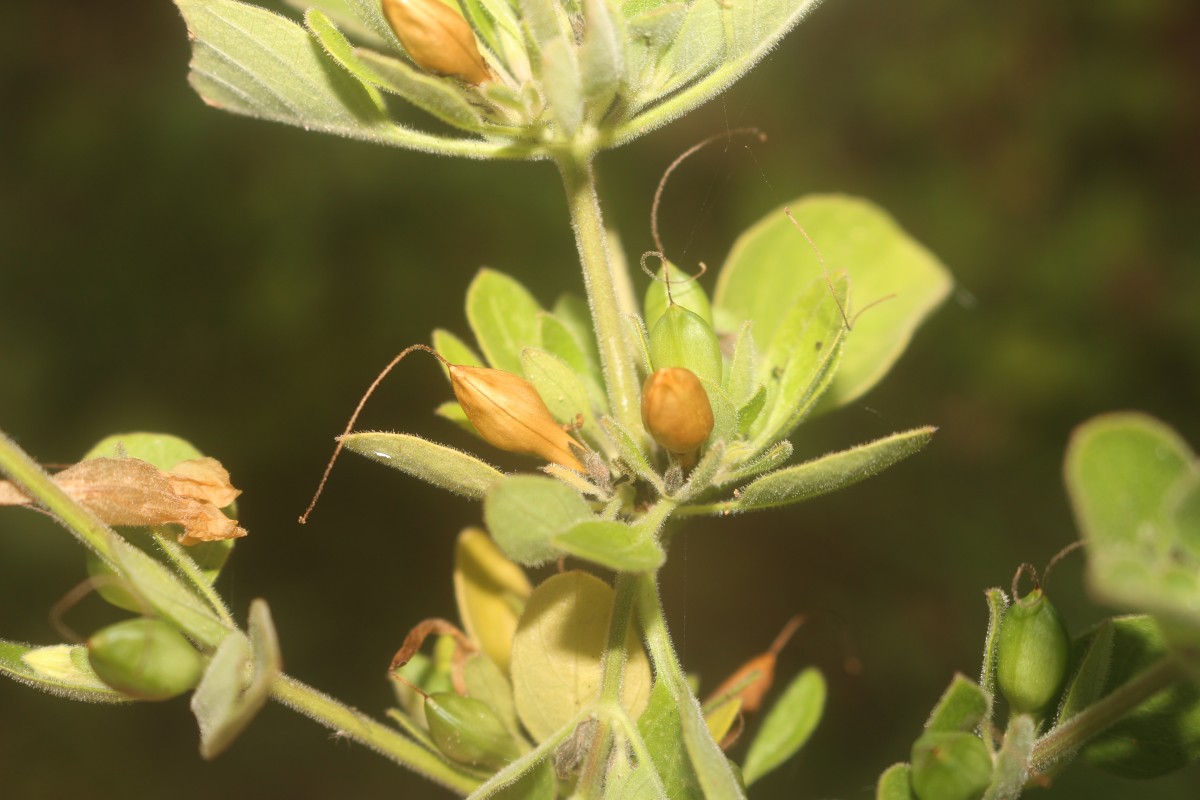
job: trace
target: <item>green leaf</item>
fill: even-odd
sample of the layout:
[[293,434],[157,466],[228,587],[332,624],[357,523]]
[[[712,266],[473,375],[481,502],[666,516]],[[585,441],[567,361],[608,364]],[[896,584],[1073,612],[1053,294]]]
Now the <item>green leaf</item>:
[[[404,128],[390,120],[378,94],[334,63],[303,27],[270,11],[233,0],[175,0],[187,24],[193,42],[190,83],[207,104],[223,110],[378,143],[446,154],[480,157],[523,157],[508,142],[448,139]],[[385,40],[395,41],[385,25]]]
[[125,578],[134,592],[144,603],[143,608],[148,607],[174,623],[192,639],[207,647],[214,647],[230,633],[230,629],[210,606],[183,583],[180,577],[163,564],[123,539],[114,537],[111,543],[113,562],[119,574]]
[[525,287],[508,275],[489,269],[481,269],[468,287],[466,302],[466,311],[469,324],[488,362],[492,367],[521,375],[521,353],[526,347],[539,347],[541,307]]
[[400,96],[410,103],[448,124],[473,132],[480,132],[484,127],[480,114],[457,89],[455,84],[426,74],[414,69],[401,60],[364,48],[357,48],[346,39],[329,18],[315,8],[305,14],[306,26],[332,59],[365,84],[376,86]]
[[1102,696],[1108,676],[1112,655],[1115,631],[1112,619],[1105,619],[1085,635],[1076,640],[1073,646],[1076,656],[1076,666],[1062,700],[1057,718],[1057,723],[1064,722],[1089,706]]
[[706,378],[700,377],[700,381],[708,397],[714,420],[714,427],[708,439],[709,446],[718,442],[732,442],[739,438],[738,417],[738,412],[729,396],[719,384]]
[[[844,346],[846,330],[835,297],[822,284],[815,284],[795,305],[788,316],[776,331],[766,352],[758,367],[760,379],[767,387],[769,394],[765,409],[751,430],[755,442],[761,447],[787,436],[808,414],[835,378]],[[833,284],[842,305],[846,302],[848,287],[844,279]]]
[[831,454],[762,476],[742,489],[729,508],[736,511],[756,510],[781,506],[799,502],[846,487],[872,476],[920,450],[931,438],[935,428],[925,427],[895,434],[843,451]]
[[[1091,764],[1121,777],[1139,779],[1153,778],[1179,769],[1200,758],[1200,685],[1184,680],[1176,682],[1147,700],[1085,744],[1081,753]],[[1149,616],[1128,616],[1113,618],[1114,634],[1112,658],[1105,689],[1107,695],[1167,655],[1167,643],[1158,624]]]
[[476,653],[466,659],[463,665],[463,679],[467,688],[467,696],[481,701],[494,710],[514,739],[520,739],[521,735],[511,684],[499,666],[483,653]]
[[611,104],[625,75],[625,36],[623,19],[613,7],[610,0],[581,0],[585,24],[583,39],[579,52],[579,62],[583,93],[589,107],[595,110],[597,118],[602,117]]
[[438,416],[451,422],[472,435],[479,436],[478,432],[468,418],[457,401],[446,401],[439,405],[434,409],[434,413]]
[[19,682],[44,691],[78,701],[101,703],[127,703],[131,698],[112,689],[97,676],[89,663],[87,647],[76,645],[35,646],[0,639],[0,672]]
[[[352,7],[353,0],[283,0],[286,4],[302,12],[314,9],[321,11],[331,21],[353,38],[366,44],[383,45],[391,40],[385,39],[368,25],[363,22]],[[380,4],[375,4],[377,9]]]
[[[484,359],[468,344],[456,335],[444,329],[434,329],[432,336],[432,348],[453,365],[480,367],[486,366]],[[449,371],[443,364],[442,368],[445,375],[449,378]]]
[[641,447],[629,432],[614,417],[601,417],[600,422],[616,446],[621,461],[634,475],[651,484],[660,495],[665,493],[662,477],[654,470]]
[[738,430],[741,435],[747,435],[765,407],[768,395],[765,385],[759,384],[757,390],[743,405],[737,408],[737,413]]
[[982,800],[1014,800],[1019,797],[1030,774],[1030,760],[1036,736],[1036,726],[1033,718],[1027,715],[1016,715],[1009,723],[1005,732],[1003,745],[995,757],[991,782],[984,794]]
[[665,555],[655,538],[652,531],[614,521],[590,520],[578,524],[552,538],[551,543],[564,552],[593,562],[616,571],[637,572],[656,569],[664,563]]
[[536,390],[556,421],[564,425],[574,425],[581,415],[584,423],[579,431],[593,448],[603,451],[608,449],[608,440],[597,424],[588,392],[575,371],[562,359],[542,349],[530,347],[523,350],[521,356],[522,372]]
[[584,345],[570,326],[555,314],[544,312],[540,315],[540,340],[542,348],[563,360],[583,383],[594,408],[599,409],[602,414],[607,411],[607,401],[604,390],[601,370],[593,349]]
[[565,39],[556,39],[545,44],[541,52],[541,81],[549,109],[564,138],[572,137],[582,124],[584,107],[582,78],[575,51]]
[[626,83],[633,98],[644,96],[646,88],[655,82],[657,65],[661,55],[676,37],[687,15],[688,7],[681,2],[662,4],[643,4],[637,7],[627,2],[623,9],[627,18],[626,57]]
[[553,478],[516,474],[495,485],[487,496],[484,506],[484,514],[487,525],[495,541],[508,558],[528,566],[534,566],[556,558],[561,553],[552,543],[553,538],[580,523],[593,519],[590,506],[574,491]]
[[951,683],[938,702],[925,725],[926,730],[940,732],[969,731],[974,730],[986,717],[991,706],[990,696],[978,685],[961,674],[956,674]]
[[894,764],[884,771],[881,775],[876,788],[876,800],[918,800],[911,790],[910,777],[911,769],[909,764],[903,762]]
[[763,454],[752,460],[742,462],[728,472],[718,474],[714,479],[714,485],[723,486],[750,478],[776,468],[788,461],[793,453],[793,447],[790,441],[782,440],[766,450]]
[[761,0],[757,2],[724,4],[717,0],[695,0],[690,6],[684,26],[672,40],[676,46],[664,55],[657,71],[660,78],[652,88],[639,93],[638,102],[646,108],[616,133],[617,142],[633,138],[688,112],[723,91],[749,70],[759,60],[806,14],[817,5],[818,0]]
[[[598,347],[593,330],[590,310],[586,300],[577,295],[567,293],[558,297],[553,308],[553,316],[573,333],[575,338],[584,348],[593,372],[599,376],[601,363]],[[553,347],[543,340],[542,346],[553,351]]]
[[278,642],[267,604],[261,598],[251,602],[249,618],[249,637],[234,631],[219,644],[191,701],[191,708],[198,721],[201,735],[201,756],[211,760],[227,749],[249,724],[268,699],[272,683],[280,671],[281,661]]
[[343,0],[362,26],[368,29],[398,53],[403,53],[404,49],[392,30],[383,13],[381,0]]
[[704,796],[683,742],[682,722],[679,703],[664,681],[660,679],[655,681],[647,707],[637,722],[638,729],[650,753],[653,765],[660,777],[668,796],[674,800],[704,800]]
[[745,800],[746,796],[728,761],[710,734],[701,709],[695,698],[688,693],[678,699],[681,711],[682,732],[684,744],[702,791],[705,800]]
[[377,432],[364,432],[345,435],[339,439],[347,449],[394,468],[434,485],[471,499],[482,500],[492,485],[504,478],[503,473],[473,455],[408,434]]
[[[525,607],[513,643],[511,672],[517,712],[523,724],[537,742],[548,738],[576,716],[580,709],[597,698],[602,678],[601,659],[607,643],[613,602],[613,589],[597,578],[579,570],[554,575],[535,588]],[[651,686],[650,666],[635,626],[629,625],[624,648],[628,654],[622,686],[622,703],[635,719],[646,706]]]
[[[908,344],[917,326],[946,298],[952,284],[949,274],[938,260],[900,228],[884,211],[863,199],[834,195],[821,195],[798,199],[790,204],[794,215],[819,247],[831,271],[847,271],[854,285],[853,304],[848,313],[894,293],[895,297],[865,311],[848,334],[843,359],[831,389],[820,405],[823,409],[842,405],[864,394],[886,374]],[[824,283],[820,262],[806,240],[779,209],[769,214],[738,238],[719,276],[714,304],[738,320],[753,320],[758,339],[768,343],[794,303],[816,282]],[[761,286],[771,286],[771,292],[761,292]]]
[[728,371],[726,390],[736,405],[743,406],[750,402],[761,388],[756,377],[756,368],[757,352],[752,331],[753,323],[748,320],[741,325]]
[[1191,449],[1172,429],[1150,417],[1132,412],[1098,417],[1079,427],[1072,436],[1065,463],[1066,481],[1078,525],[1088,546],[1088,585],[1097,600],[1128,610],[1146,612],[1194,631],[1200,630],[1200,556],[1180,540],[1175,514],[1180,491],[1189,489],[1200,476],[1200,468]]
[[783,694],[767,714],[758,733],[750,745],[743,770],[747,787],[781,765],[799,751],[814,731],[822,715],[826,696],[826,685],[822,674],[814,668],[808,668],[791,681]]
[[[486,127],[479,113],[457,89],[455,85],[442,78],[431,76],[415,69],[403,61],[368,49],[358,48],[344,56],[347,68],[361,78],[401,98],[447,124],[472,132],[486,131]],[[340,61],[339,53],[330,51]]]

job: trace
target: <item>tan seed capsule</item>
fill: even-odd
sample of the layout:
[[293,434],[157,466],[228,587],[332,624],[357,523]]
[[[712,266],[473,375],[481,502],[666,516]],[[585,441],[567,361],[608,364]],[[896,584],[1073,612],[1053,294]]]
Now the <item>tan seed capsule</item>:
[[545,460],[581,472],[586,470],[571,448],[580,448],[573,438],[556,422],[533,385],[517,375],[496,369],[458,365],[448,365],[453,392],[467,417],[482,437],[492,445],[507,451],[538,456]]
[[714,419],[707,393],[697,376],[687,368],[669,367],[656,370],[648,377],[643,386],[641,408],[643,423],[654,439],[669,452],[681,456],[689,456],[707,440],[714,426]]
[[382,0],[382,10],[390,26],[413,61],[424,70],[437,74],[455,77],[472,84],[479,84],[492,79],[492,75],[478,48],[471,26],[458,12],[438,0]]

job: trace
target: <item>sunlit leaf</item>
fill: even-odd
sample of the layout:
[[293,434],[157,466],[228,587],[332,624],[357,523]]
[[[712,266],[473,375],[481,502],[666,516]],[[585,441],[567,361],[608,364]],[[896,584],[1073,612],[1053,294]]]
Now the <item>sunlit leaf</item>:
[[131,698],[112,689],[97,676],[89,663],[87,647],[76,645],[35,646],[0,639],[0,673],[28,686],[78,701],[101,703],[127,703]]
[[459,535],[455,549],[454,587],[460,617],[467,632],[486,654],[505,672],[510,668],[512,640],[520,614],[532,588],[523,570],[503,555],[484,531],[469,527]]
[[[847,336],[842,360],[831,388],[821,402],[821,409],[842,405],[864,394],[884,376],[906,347],[918,325],[945,299],[951,287],[950,275],[934,256],[902,230],[885,212],[866,200],[836,195],[803,197],[789,204],[793,214],[819,248],[832,275],[847,272],[854,288],[848,314],[864,309]],[[820,263],[809,244],[780,209],[768,215],[738,238],[719,277],[713,304],[737,320],[754,320],[757,341],[769,343],[795,301],[815,283],[825,284]],[[866,310],[866,305],[893,296]],[[763,286],[771,286],[771,292],[760,291]]]
[[[597,578],[579,570],[553,575],[536,588],[526,604],[513,644],[511,671],[517,710],[521,720],[534,739],[540,741],[554,733],[576,715],[583,705],[596,700],[601,682],[601,657],[607,642],[613,601],[613,589]],[[648,701],[651,685],[650,666],[635,626],[630,625],[624,646],[628,653],[622,686],[622,702],[634,718],[641,713]]]

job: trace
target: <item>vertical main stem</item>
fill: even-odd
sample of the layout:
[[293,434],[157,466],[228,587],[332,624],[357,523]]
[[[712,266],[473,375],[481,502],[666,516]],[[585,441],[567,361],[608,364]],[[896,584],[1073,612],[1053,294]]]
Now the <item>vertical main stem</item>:
[[590,154],[567,152],[555,159],[563,180],[582,266],[585,286],[594,324],[612,412],[627,430],[637,433],[642,430],[638,400],[640,392],[632,346],[627,331],[627,324],[620,310],[608,246],[607,234],[602,219]]

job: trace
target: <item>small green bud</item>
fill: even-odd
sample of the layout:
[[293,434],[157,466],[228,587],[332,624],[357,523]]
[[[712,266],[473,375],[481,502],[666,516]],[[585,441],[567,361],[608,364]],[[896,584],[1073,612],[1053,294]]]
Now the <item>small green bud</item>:
[[98,631],[87,642],[91,667],[102,680],[114,689],[139,699],[153,701],[170,699],[192,689],[198,684],[204,669],[203,657],[184,636],[166,622],[151,618],[140,618],[114,624]]
[[723,365],[719,342],[711,326],[702,317],[678,304],[668,306],[650,332],[649,353],[652,365],[655,370],[671,367],[680,367],[690,370],[699,377],[721,385]]
[[989,786],[993,769],[992,760],[986,745],[976,735],[965,732],[927,732],[914,743],[911,756],[911,786],[919,800],[978,800]]
[[696,314],[711,326],[714,321],[709,297],[696,279],[672,280],[668,290],[667,281],[671,275],[681,274],[671,265],[671,272],[665,266],[659,269],[656,278],[647,289],[644,300],[644,318],[648,330],[653,330],[655,326],[672,302]]
[[517,744],[495,711],[483,702],[451,692],[440,692],[426,696],[425,713],[431,738],[444,755],[457,762],[487,769],[499,769],[520,755]]
[[1067,674],[1070,646],[1069,637],[1059,614],[1039,587],[1015,601],[1003,617],[997,641],[997,682],[1012,711],[1038,716],[1057,699]]

